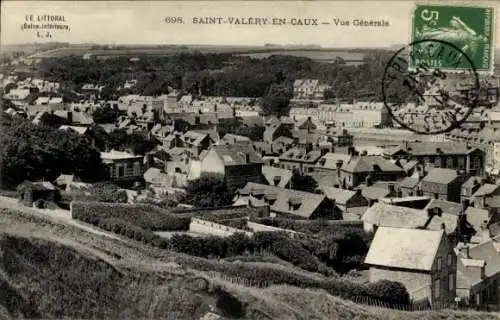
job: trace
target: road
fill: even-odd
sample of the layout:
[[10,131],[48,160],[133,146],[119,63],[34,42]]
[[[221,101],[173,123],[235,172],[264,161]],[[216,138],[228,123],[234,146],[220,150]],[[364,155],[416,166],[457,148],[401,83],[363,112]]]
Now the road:
[[18,210],[38,217],[47,218],[55,222],[76,227],[84,231],[98,235],[103,236],[117,240],[123,241],[123,239],[116,235],[112,233],[106,232],[96,227],[91,225],[71,218],[71,214],[69,210],[55,209],[41,209],[30,207],[26,207],[21,205],[18,200],[10,197],[0,196],[0,208],[8,208]]

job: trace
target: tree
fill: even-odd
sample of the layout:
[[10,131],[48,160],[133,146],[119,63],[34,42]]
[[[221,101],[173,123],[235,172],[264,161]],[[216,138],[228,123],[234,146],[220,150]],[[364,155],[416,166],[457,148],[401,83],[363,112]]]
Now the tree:
[[128,199],[127,192],[126,194],[125,190],[120,189],[115,185],[111,183],[104,183],[101,182],[92,184],[88,191],[89,191],[91,195],[96,201],[101,202],[123,203],[127,203]]
[[231,205],[235,192],[228,189],[223,177],[219,174],[202,174],[200,178],[189,182],[184,197],[181,202],[187,203],[196,207],[218,207]]
[[291,185],[293,189],[307,192],[314,193],[316,190],[318,186],[317,182],[310,176],[306,175],[302,175],[298,170],[294,170],[291,180]]
[[[6,188],[12,188],[25,180],[35,181],[40,179],[53,180],[63,173],[76,175],[84,182],[92,182],[102,180],[106,175],[106,170],[101,160],[99,151],[92,146],[86,138],[71,130],[66,131],[56,129],[43,125],[35,125],[23,119],[11,118],[2,120],[2,127],[3,131],[0,137],[0,158],[2,178],[2,186]],[[2,118],[8,118],[5,114]]]
[[290,108],[289,103],[292,96],[286,86],[282,85],[272,85],[268,93],[262,97],[261,106],[262,110],[265,115],[288,116]]
[[94,122],[99,124],[114,123],[115,123],[119,116],[124,114],[124,112],[123,112],[117,108],[112,108],[109,106],[104,106],[106,107],[99,108],[94,111],[92,115]]

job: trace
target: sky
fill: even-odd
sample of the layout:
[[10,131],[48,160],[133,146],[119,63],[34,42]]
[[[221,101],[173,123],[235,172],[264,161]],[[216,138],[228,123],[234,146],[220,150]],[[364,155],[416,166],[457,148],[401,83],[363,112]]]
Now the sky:
[[[410,43],[411,14],[415,4],[413,1],[139,1],[25,1],[3,0],[1,7],[1,45],[54,41],[76,43],[117,44],[174,44],[241,45],[263,45],[267,43],[282,45],[320,45],[324,47],[384,47]],[[221,17],[227,21],[231,18],[248,18],[253,17],[268,18],[286,18],[289,23],[293,19],[317,19],[320,26],[266,25],[235,25],[227,24],[205,25],[192,23],[194,17]],[[64,16],[65,22],[57,22],[69,26],[67,31],[51,31],[51,38],[46,38],[46,32],[31,30],[20,30],[24,23],[42,23],[36,21],[40,15],[57,15]],[[351,25],[355,19],[386,21],[390,24],[386,27],[359,27]],[[500,1],[480,1],[473,4],[494,7],[496,12],[500,12]],[[165,17],[182,17],[183,24],[165,24]],[[335,26],[334,19],[351,21],[349,26]],[[496,23],[494,34],[500,32],[500,23]],[[459,4],[459,1],[441,1],[441,3]],[[321,22],[331,22],[323,26]],[[500,43],[494,46],[500,49]]]

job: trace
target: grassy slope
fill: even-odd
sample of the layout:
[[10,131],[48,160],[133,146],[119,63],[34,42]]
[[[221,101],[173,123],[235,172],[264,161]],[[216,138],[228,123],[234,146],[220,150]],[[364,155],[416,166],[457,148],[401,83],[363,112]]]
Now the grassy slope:
[[[244,307],[245,318],[250,319],[432,319],[499,319],[492,314],[430,313],[405,313],[360,306],[334,297],[321,290],[305,290],[287,286],[278,286],[265,289],[249,288],[226,282],[217,278],[209,278],[205,273],[194,270],[181,270],[175,267],[175,260],[190,261],[185,256],[148,247],[136,242],[127,240],[122,241],[87,232],[71,226],[53,222],[12,210],[0,209],[0,319],[19,316],[45,318],[63,317],[80,318],[135,318],[198,319],[216,305],[222,294],[213,288],[221,288],[236,297]],[[223,315],[225,308],[218,308],[215,312]]]

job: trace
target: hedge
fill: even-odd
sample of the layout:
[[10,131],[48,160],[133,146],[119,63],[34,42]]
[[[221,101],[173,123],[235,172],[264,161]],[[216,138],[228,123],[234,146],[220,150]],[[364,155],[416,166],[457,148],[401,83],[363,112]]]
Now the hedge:
[[330,278],[318,279],[282,268],[254,264],[250,264],[234,262],[228,263],[211,261],[204,259],[188,257],[176,257],[176,262],[183,265],[202,271],[212,271],[219,272],[230,277],[237,277],[241,279],[273,285],[285,284],[305,288],[316,288],[323,289],[333,295],[354,301],[360,297],[366,297],[386,303],[397,305],[409,304],[409,296],[404,286],[401,283],[384,280],[375,283],[363,284],[350,282],[340,278]]
[[76,201],[71,203],[71,210],[72,218],[80,220],[94,225],[98,225],[100,220],[104,219],[113,218],[124,221],[141,228],[156,231],[188,231],[191,218],[188,216],[172,214],[165,210],[159,208],[153,205],[143,204],[123,204],[95,202],[82,202]]
[[153,232],[136,226],[127,222],[114,218],[109,218],[105,219],[100,219],[98,226],[99,227],[105,230],[113,232],[117,234],[123,235],[129,238],[159,247],[166,248],[167,246],[165,239],[157,235]]

